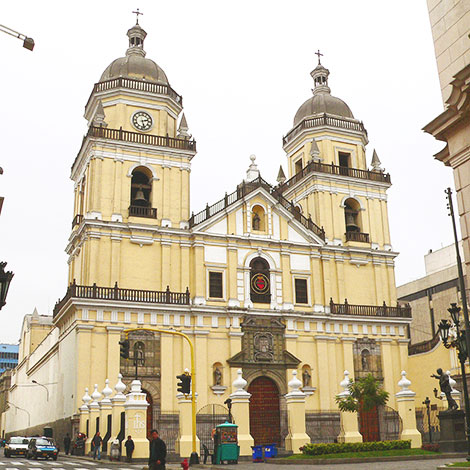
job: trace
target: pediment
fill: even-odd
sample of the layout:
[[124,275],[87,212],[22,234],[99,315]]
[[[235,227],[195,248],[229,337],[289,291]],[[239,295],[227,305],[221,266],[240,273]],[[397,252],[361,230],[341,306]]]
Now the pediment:
[[[287,241],[310,244],[323,245],[324,241],[315,233],[307,227],[307,219],[301,219],[300,215],[294,216],[288,209],[286,204],[282,204],[262,186],[261,186],[246,196],[237,200],[230,204],[230,200],[222,200],[193,217],[196,222],[203,220],[192,227],[197,232],[225,235],[249,236],[255,238],[268,238],[272,240],[280,240],[280,226],[283,220],[287,225]],[[260,205],[266,213],[271,215],[271,222],[265,231],[254,231],[246,219],[247,211],[256,205]],[[233,219],[229,225],[229,218]]]

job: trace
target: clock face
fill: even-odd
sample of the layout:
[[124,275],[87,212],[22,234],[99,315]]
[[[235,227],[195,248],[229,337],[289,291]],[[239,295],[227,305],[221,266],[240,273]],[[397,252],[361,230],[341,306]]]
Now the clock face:
[[139,130],[144,131],[148,130],[152,127],[153,123],[152,117],[147,113],[142,111],[137,111],[132,117],[132,123],[135,128]]

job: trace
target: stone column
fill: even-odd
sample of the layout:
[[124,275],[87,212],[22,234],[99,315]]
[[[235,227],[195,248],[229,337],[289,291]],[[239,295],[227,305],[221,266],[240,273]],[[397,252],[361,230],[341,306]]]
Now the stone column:
[[[175,444],[175,449],[181,458],[190,458],[192,451],[192,394],[186,395],[179,393],[177,395],[179,410],[179,437]],[[200,453],[200,443],[198,438],[196,435],[196,452]],[[197,400],[197,393],[196,398]]]
[[123,392],[125,391],[126,385],[122,381],[122,374],[118,374],[118,381],[114,388],[116,392],[115,396],[111,399],[112,403],[112,425],[111,436],[112,440],[116,439],[120,431],[121,427],[121,413],[125,411],[124,406],[126,401],[126,397]]
[[[102,439],[104,440],[108,430],[108,416],[112,414],[112,403],[109,397],[112,393],[112,390],[109,386],[109,379],[105,379],[105,386],[102,392],[103,398],[100,403],[100,430]],[[112,434],[110,434],[108,442],[112,442]],[[106,446],[107,451],[109,446]]]
[[[338,436],[338,442],[344,443],[349,442],[363,442],[363,437],[359,431],[358,418],[358,414],[354,412],[340,412],[341,418],[341,424],[342,424],[340,433]],[[346,370],[344,372],[344,379],[340,383],[340,385],[344,390],[337,395],[338,398],[347,398],[350,394],[349,385],[351,381],[349,377],[350,373]]]
[[149,445],[147,437],[147,416],[146,414],[148,405],[145,393],[142,393],[141,386],[141,382],[138,380],[133,380],[131,384],[130,391],[126,397],[126,401],[124,405],[126,416],[126,430],[125,435],[131,435],[135,445],[133,456],[137,459],[141,459],[148,458],[148,447]]
[[399,414],[402,420],[403,427],[400,439],[405,440],[411,440],[411,448],[420,448],[422,444],[422,438],[421,434],[417,429],[416,424],[415,397],[416,393],[408,389],[411,383],[406,377],[406,371],[401,372],[402,377],[398,384],[401,389],[395,396],[396,396],[397,405]]
[[252,455],[252,450],[251,448],[254,444],[254,440],[250,433],[249,402],[251,394],[244,390],[248,382],[242,377],[242,370],[238,368],[237,376],[232,385],[235,391],[229,396],[232,401],[232,414],[235,422],[238,426],[238,443],[240,447],[240,456]]
[[295,369],[292,373],[294,378],[287,384],[292,391],[285,395],[288,415],[288,435],[285,440],[285,447],[287,451],[291,451],[295,454],[301,453],[299,448],[310,442],[310,437],[306,434],[305,413],[305,401],[306,395],[299,389],[302,385],[301,381],[297,378],[297,372]]
[[91,400],[91,398],[89,394],[89,389],[85,387],[85,394],[82,399],[83,403],[83,404],[79,409],[80,413],[79,432],[85,435],[87,434],[87,427],[86,425],[89,418],[89,409],[88,404]]
[[98,390],[98,386],[96,383],[94,386],[94,390],[91,396],[92,400],[89,404],[89,434],[86,441],[85,448],[86,455],[91,449],[91,442],[94,436],[98,430],[96,424],[97,420],[100,416],[100,407],[98,401],[101,397],[101,393]]

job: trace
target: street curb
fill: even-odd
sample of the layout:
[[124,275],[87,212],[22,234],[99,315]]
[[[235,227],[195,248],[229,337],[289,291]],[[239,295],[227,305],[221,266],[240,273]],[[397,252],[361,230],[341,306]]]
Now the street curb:
[[[460,458],[464,458],[469,454],[465,453],[445,453],[447,454],[425,455],[403,456],[375,457],[353,458],[346,459],[342,458],[334,459],[291,459],[293,460],[285,459],[268,459],[267,463],[278,465],[319,465],[334,464],[363,463],[403,461],[432,460]],[[222,467],[216,470],[223,470]],[[449,467],[440,467],[444,469]]]

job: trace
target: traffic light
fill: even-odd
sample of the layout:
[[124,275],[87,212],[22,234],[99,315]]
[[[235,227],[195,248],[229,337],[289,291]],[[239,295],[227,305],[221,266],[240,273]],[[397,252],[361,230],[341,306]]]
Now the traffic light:
[[130,344],[129,340],[125,339],[127,340],[119,341],[120,347],[120,356],[123,358],[128,359],[129,357]]
[[177,384],[177,391],[186,395],[190,394],[191,388],[191,376],[188,372],[183,374],[175,376],[179,381]]

